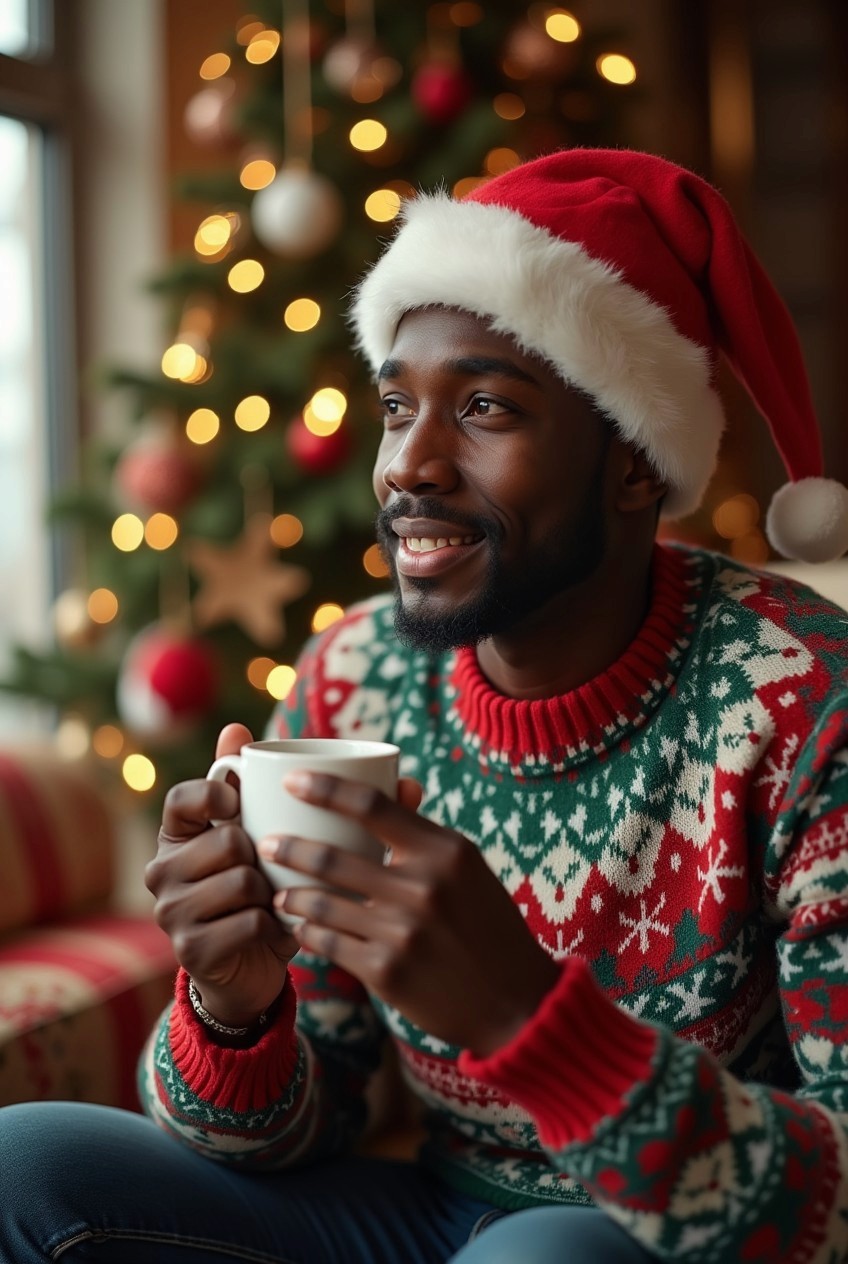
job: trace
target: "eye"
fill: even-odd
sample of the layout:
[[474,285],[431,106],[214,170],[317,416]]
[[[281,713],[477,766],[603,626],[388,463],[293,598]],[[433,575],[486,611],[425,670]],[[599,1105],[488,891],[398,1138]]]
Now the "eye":
[[466,411],[466,415],[480,417],[494,417],[508,414],[512,410],[506,405],[490,397],[478,396],[471,401]]
[[383,397],[380,401],[380,407],[381,413],[384,419],[403,419],[411,417],[415,415],[414,410],[402,401],[393,397]]

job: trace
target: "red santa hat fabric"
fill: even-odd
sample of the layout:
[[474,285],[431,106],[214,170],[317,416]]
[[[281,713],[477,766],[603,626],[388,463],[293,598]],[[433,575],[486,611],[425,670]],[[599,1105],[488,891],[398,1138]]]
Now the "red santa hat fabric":
[[822,476],[821,443],[800,346],[788,312],[717,190],[692,172],[657,156],[626,150],[573,149],[550,154],[497,177],[459,201],[443,193],[423,195],[407,203],[397,235],[358,288],[351,312],[357,342],[376,373],[389,351],[404,312],[433,305],[463,308],[489,320],[494,330],[512,335],[523,351],[535,352],[551,363],[566,382],[587,393],[616,426],[621,436],[644,450],[669,488],[662,515],[678,518],[697,508],[714,469],[725,416],[715,385],[716,359],[723,354],[765,418],[791,480],[775,496],[766,521],[773,546],[787,556],[818,562],[848,550],[848,489]]

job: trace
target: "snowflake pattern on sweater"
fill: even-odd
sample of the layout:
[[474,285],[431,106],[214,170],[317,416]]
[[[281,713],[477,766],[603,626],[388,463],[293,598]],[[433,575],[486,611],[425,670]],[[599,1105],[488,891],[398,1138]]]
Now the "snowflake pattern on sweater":
[[400,648],[393,637],[391,600],[383,596],[356,607],[304,651],[295,691],[276,719],[278,732],[394,740],[403,752],[402,771],[423,783],[422,813],[474,840],[542,945],[563,967],[560,982],[512,1043],[485,1060],[446,1044],[415,1027],[327,961],[299,954],[276,1026],[250,1051],[212,1046],[186,1001],[184,978],[142,1066],[142,1089],[150,1114],[189,1143],[228,1161],[281,1165],[340,1148],[362,1127],[362,1092],[386,1031],[396,1043],[406,1079],[427,1108],[432,1132],[421,1159],[459,1187],[506,1208],[567,1201],[596,1201],[660,1259],[830,1262],[848,1258],[848,657],[848,616],[805,588],[701,551],[657,547],[649,616],[630,648],[603,675],[560,698],[520,702],[496,694],[469,649],[436,661]]

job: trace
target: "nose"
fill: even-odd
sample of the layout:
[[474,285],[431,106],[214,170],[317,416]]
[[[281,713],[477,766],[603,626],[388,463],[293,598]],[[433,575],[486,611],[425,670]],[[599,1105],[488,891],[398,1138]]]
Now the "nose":
[[434,417],[427,417],[422,413],[404,430],[402,441],[398,447],[392,449],[382,468],[381,477],[386,487],[397,493],[442,493],[455,490],[459,476],[446,426]]

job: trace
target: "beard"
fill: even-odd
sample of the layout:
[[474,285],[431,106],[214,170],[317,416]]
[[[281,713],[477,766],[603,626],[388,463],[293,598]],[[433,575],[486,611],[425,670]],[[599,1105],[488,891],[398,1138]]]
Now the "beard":
[[[402,496],[390,507],[379,512],[376,522],[377,539],[392,576],[395,592],[394,627],[399,640],[408,648],[436,655],[467,646],[509,631],[561,593],[589,578],[601,563],[606,550],[606,527],[603,509],[604,460],[599,461],[573,520],[549,533],[534,553],[508,565],[503,559],[503,531],[498,521],[481,516],[458,516],[448,511],[438,498]],[[397,540],[390,526],[399,517],[426,517],[456,523],[462,534],[483,536],[487,541],[489,556],[483,584],[478,593],[458,604],[448,613],[428,609],[427,594],[436,590],[437,580],[407,577],[406,583],[422,595],[414,610],[406,608],[400,592],[394,554],[388,543]]]

